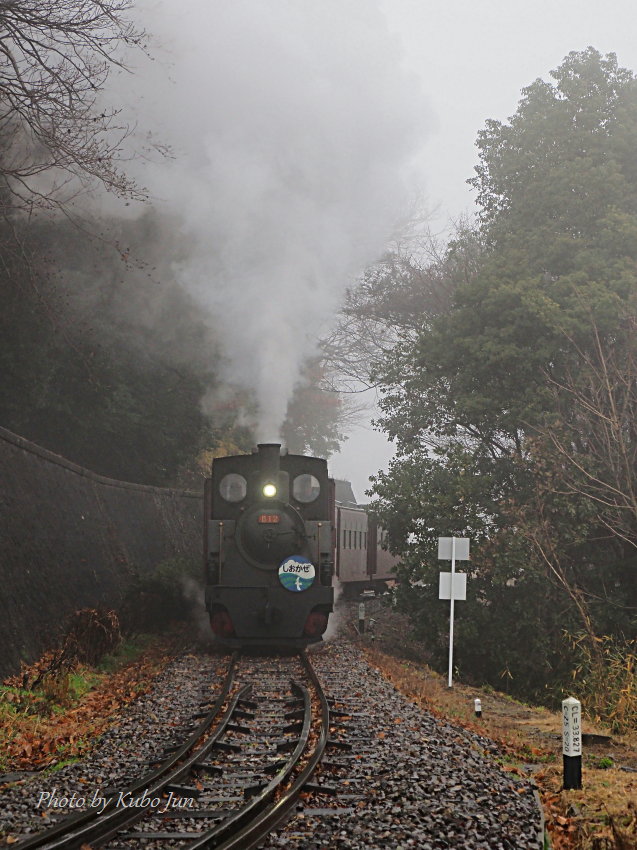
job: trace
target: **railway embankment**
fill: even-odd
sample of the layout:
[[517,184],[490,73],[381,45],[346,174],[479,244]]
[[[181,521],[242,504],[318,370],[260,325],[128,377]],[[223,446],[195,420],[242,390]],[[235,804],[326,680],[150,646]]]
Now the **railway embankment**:
[[[409,619],[394,611],[383,599],[365,599],[365,632],[358,634],[359,599],[340,607],[340,627],[366,659],[402,694],[420,708],[473,734],[484,736],[495,743],[492,756],[512,777],[527,778],[535,784],[543,805],[548,840],[553,850],[633,850],[637,845],[637,729],[619,736],[586,715],[583,724],[583,786],[581,790],[563,790],[562,740],[562,718],[560,710],[526,704],[488,686],[481,687],[456,680],[452,689],[447,688],[447,676],[438,674],[425,663],[427,649],[410,637]],[[481,717],[475,715],[475,699],[481,702]]]
[[0,677],[15,673],[21,661],[32,662],[60,636],[67,616],[81,607],[98,607],[119,610],[133,582],[150,574],[164,560],[179,557],[200,557],[202,499],[199,494],[118,481],[95,474],[0,427]]

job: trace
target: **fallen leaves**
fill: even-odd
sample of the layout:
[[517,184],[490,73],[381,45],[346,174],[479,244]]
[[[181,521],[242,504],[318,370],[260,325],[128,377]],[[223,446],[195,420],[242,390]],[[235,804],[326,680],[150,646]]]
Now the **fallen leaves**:
[[[118,713],[127,705],[149,690],[153,679],[173,656],[167,649],[163,641],[159,641],[156,645],[147,649],[135,660],[113,673],[93,674],[96,681],[95,686],[83,695],[76,704],[59,713],[52,713],[48,716],[23,711],[7,720],[0,728],[6,762],[7,771],[41,769],[63,760],[79,757],[92,746],[92,741],[106,730],[114,721]],[[7,691],[12,697],[9,702],[14,703],[13,692]]]
[[560,793],[556,793],[540,789],[545,816],[546,828],[550,835],[553,850],[573,850],[577,846],[575,842],[578,831],[578,825],[575,820],[565,814],[564,801]]

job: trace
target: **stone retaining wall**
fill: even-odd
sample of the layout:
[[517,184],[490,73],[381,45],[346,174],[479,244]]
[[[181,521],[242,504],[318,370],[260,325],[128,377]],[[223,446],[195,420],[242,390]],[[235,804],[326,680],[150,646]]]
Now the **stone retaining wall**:
[[94,474],[0,427],[0,678],[17,671],[21,660],[32,661],[57,638],[67,616],[77,608],[101,606],[118,609],[135,572],[146,574],[162,561],[175,556],[200,557],[203,501],[201,494],[121,482]]

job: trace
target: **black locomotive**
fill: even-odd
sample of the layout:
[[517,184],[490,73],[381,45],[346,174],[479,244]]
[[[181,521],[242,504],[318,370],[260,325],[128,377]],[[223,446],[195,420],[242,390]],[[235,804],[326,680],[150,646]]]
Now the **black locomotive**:
[[281,452],[280,444],[261,444],[253,454],[215,459],[205,490],[205,599],[213,632],[220,641],[230,646],[300,647],[321,640],[333,608],[334,482],[329,479],[326,460]]

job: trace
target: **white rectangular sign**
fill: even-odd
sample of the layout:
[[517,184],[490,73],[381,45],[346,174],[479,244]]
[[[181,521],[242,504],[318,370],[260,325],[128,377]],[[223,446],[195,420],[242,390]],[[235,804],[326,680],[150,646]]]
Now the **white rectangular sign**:
[[[455,538],[455,549],[454,554],[455,560],[469,560],[469,548],[470,538]],[[440,537],[438,540],[438,559],[452,560],[452,537]]]
[[[454,588],[454,600],[466,601],[466,573],[454,573],[453,590]],[[441,572],[439,583],[439,599],[451,600],[451,572]]]

